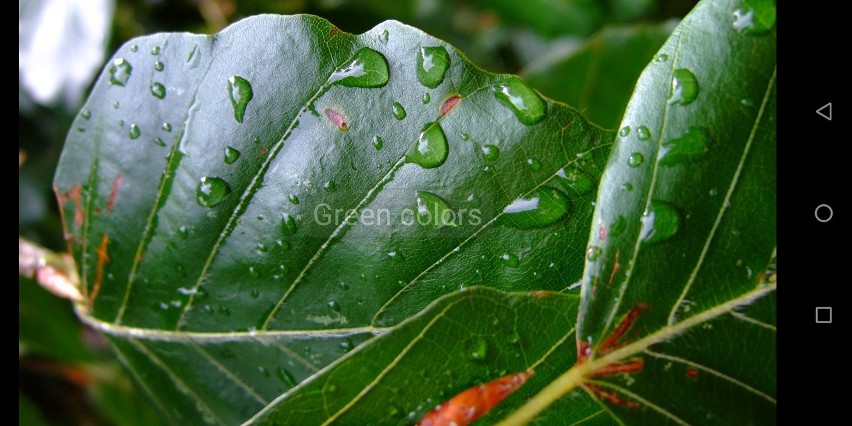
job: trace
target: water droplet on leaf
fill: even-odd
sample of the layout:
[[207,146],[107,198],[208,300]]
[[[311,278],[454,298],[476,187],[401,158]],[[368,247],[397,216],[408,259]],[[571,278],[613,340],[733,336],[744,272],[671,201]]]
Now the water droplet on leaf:
[[417,76],[420,83],[429,88],[434,88],[441,84],[450,65],[450,58],[446,49],[442,46],[436,46],[432,47],[421,47],[417,59]]
[[694,74],[690,71],[686,69],[676,69],[673,73],[671,87],[671,91],[669,95],[669,103],[674,104],[687,105],[693,102],[697,97],[699,93],[699,88],[697,80]]
[[517,77],[512,77],[504,84],[498,85],[494,87],[494,94],[498,101],[512,110],[520,122],[526,125],[531,125],[536,123],[544,117],[546,110],[546,105],[540,96]]
[[158,82],[154,82],[150,87],[151,94],[155,97],[159,99],[163,99],[166,95],[166,89],[163,84]]
[[686,162],[696,161],[706,155],[709,150],[709,132],[704,127],[690,127],[688,131],[680,137],[669,140],[663,143],[659,152],[659,164],[663,166],[672,166]]
[[553,224],[569,215],[570,205],[568,197],[560,191],[554,188],[544,186],[535,190],[529,196],[518,198],[505,208],[502,216],[498,218],[498,223],[516,228],[527,229],[544,227]]
[[109,67],[109,80],[110,84],[125,87],[132,73],[132,65],[127,61],[121,58],[116,58]]
[[222,179],[218,177],[202,177],[197,187],[196,196],[197,194],[197,202],[204,207],[211,208],[223,201],[231,192],[230,186]]
[[678,232],[681,220],[680,214],[676,208],[670,204],[662,201],[652,200],[650,209],[644,213],[641,220],[642,226],[640,237],[643,243],[657,243],[669,239]]
[[403,120],[407,115],[407,114],[403,106],[398,102],[394,102],[392,106],[392,110],[394,117],[398,120]]
[[294,216],[288,213],[282,213],[282,231],[285,236],[290,236],[295,235],[298,229],[297,221]]
[[235,162],[240,157],[241,153],[236,149],[232,147],[228,146],[224,148],[224,162],[227,164],[231,164]]
[[372,49],[366,47],[361,49],[355,54],[351,60],[336,70],[329,79],[330,83],[347,87],[374,88],[383,86],[388,82],[389,76],[388,64],[386,58],[380,53]]
[[418,140],[405,154],[406,161],[414,163],[426,169],[438,167],[446,161],[448,154],[449,147],[444,133],[439,123],[433,122],[425,125],[423,130],[420,134]]
[[494,161],[500,156],[500,151],[495,145],[487,144],[482,147],[483,156],[486,161]]
[[505,266],[511,268],[517,268],[519,265],[519,260],[517,256],[510,253],[506,253],[502,255],[501,254],[500,258]]
[[632,154],[631,154],[628,159],[628,164],[631,168],[635,168],[639,166],[643,163],[644,159],[644,156],[640,153],[636,152]]
[[642,125],[638,128],[637,129],[637,135],[640,140],[648,140],[652,137],[650,131],[647,126]]
[[234,116],[237,122],[242,123],[247,106],[253,97],[253,93],[251,85],[249,81],[239,76],[233,76],[228,79],[227,91],[234,111]]
[[416,192],[416,198],[417,222],[421,225],[428,225],[436,229],[446,226],[456,226],[455,221],[455,213],[446,203],[442,198],[435,194],[427,192]]
[[134,140],[140,137],[141,133],[141,132],[139,128],[136,124],[131,124],[129,129],[129,133],[128,134],[130,138]]

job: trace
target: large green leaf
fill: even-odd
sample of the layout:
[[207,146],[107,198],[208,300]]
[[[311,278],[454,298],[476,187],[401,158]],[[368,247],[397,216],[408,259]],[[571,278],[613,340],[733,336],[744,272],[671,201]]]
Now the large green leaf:
[[529,65],[521,74],[527,82],[545,95],[562,101],[579,109],[589,120],[606,127],[615,127],[620,122],[637,80],[644,67],[654,59],[654,55],[669,36],[673,27],[670,23],[657,24],[645,24],[622,27],[607,27],[577,48],[551,55]]
[[[466,313],[446,313],[452,297],[434,305],[429,311],[339,361],[308,382],[282,396],[255,419],[265,421],[290,421],[301,424],[360,423],[369,420],[364,413],[377,409],[381,420],[388,399],[404,405],[413,419],[467,387],[486,382],[506,373],[534,369],[536,375],[483,419],[484,423],[520,424],[531,421],[542,424],[774,424],[776,403],[775,358],[775,33],[755,27],[744,28],[736,16],[765,17],[774,12],[772,3],[726,1],[702,1],[659,51],[663,60],[651,62],[640,78],[600,186],[590,241],[575,334],[563,315],[574,312],[567,296],[529,300],[526,306],[536,314],[520,314],[500,299],[489,301],[497,307],[464,305]],[[442,371],[452,376],[478,370],[464,356],[470,353],[469,336],[485,332],[497,344],[495,370],[441,383]],[[516,351],[504,349],[514,334],[499,329],[509,316],[520,337],[535,342]],[[405,397],[391,399],[386,392],[395,388],[407,388]],[[546,354],[518,361],[511,358],[518,353]],[[350,371],[360,365],[366,365],[365,379]],[[565,303],[564,312],[544,307],[553,303]],[[565,335],[576,336],[575,345],[566,345]],[[373,365],[382,350],[392,352]],[[329,394],[328,389],[342,389],[341,396]],[[326,403],[310,403],[318,397]]]
[[[365,340],[414,315],[442,295],[477,284],[504,290],[535,289],[561,290],[580,279],[595,190],[615,135],[586,122],[574,109],[542,99],[516,77],[483,73],[447,44],[396,22],[388,22],[355,37],[314,16],[262,16],[244,20],[216,35],[162,34],[136,39],[123,46],[108,63],[68,137],[55,180],[69,244],[80,267],[86,303],[77,306],[81,318],[108,335],[129,372],[170,421],[177,423],[204,421],[232,424],[246,419],[278,396]],[[405,225],[420,214],[456,211],[457,217],[424,225]]]

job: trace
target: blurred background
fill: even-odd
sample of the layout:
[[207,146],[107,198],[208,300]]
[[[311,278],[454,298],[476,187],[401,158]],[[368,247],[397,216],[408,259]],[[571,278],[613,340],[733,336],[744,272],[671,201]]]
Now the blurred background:
[[[697,2],[692,0],[19,0],[19,237],[60,253],[65,249],[57,206],[50,184],[70,123],[78,112],[93,81],[114,49],[133,37],[158,32],[184,31],[211,34],[244,17],[263,13],[286,14],[306,13],[322,16],[346,32],[360,33],[387,19],[394,19],[421,29],[456,46],[480,67],[494,72],[518,74],[542,94],[575,107],[595,123],[608,128],[616,128],[639,74],[679,21]],[[161,421],[142,395],[138,395],[103,338],[77,321],[70,302],[54,295],[26,276],[19,277],[19,425],[157,425]]]

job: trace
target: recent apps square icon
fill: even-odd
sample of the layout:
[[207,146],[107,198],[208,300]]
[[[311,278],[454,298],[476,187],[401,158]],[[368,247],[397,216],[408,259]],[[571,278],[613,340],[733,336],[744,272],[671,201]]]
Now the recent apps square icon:
[[832,307],[816,307],[816,323],[832,323]]

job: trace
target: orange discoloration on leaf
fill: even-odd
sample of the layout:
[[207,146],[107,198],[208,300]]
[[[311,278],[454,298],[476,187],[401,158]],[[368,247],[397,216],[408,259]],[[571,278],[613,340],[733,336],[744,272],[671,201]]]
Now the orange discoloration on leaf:
[[72,201],[74,205],[74,224],[78,227],[82,226],[84,215],[81,199],[82,191],[80,184],[73,186],[69,191],[64,193],[58,190],[58,188],[54,187],[60,209],[60,215],[61,213],[63,223],[65,224],[63,205],[68,201]]
[[443,116],[448,114],[456,105],[461,99],[461,96],[455,95],[445,100],[440,109],[440,114]]
[[686,376],[692,379],[697,379],[699,374],[697,369],[693,368],[687,368],[685,372]]
[[586,389],[593,393],[600,399],[616,405],[623,406],[636,409],[639,405],[637,402],[624,399],[616,393],[603,390],[600,386],[589,383],[585,383],[581,385]]
[[552,291],[537,290],[539,291],[534,291],[530,293],[530,296],[537,299],[547,298],[552,297],[555,293]]
[[347,118],[341,113],[335,110],[329,108],[324,111],[326,116],[338,129],[345,132],[349,130],[348,122]]
[[467,389],[429,412],[419,421],[418,426],[466,426],[483,416],[526,382],[528,378],[534,375],[534,371],[530,370],[504,376],[484,384]]
[[609,278],[608,285],[609,286],[611,285],[615,277],[617,272],[620,268],[620,264],[618,260],[620,254],[620,250],[617,250],[616,253],[614,264]]
[[109,194],[107,205],[107,211],[110,212],[113,208],[115,204],[118,194],[118,192],[124,175],[118,174],[113,181],[110,193]]
[[591,375],[593,377],[599,377],[620,374],[631,374],[640,372],[644,366],[644,361],[642,358],[622,363],[613,363],[594,371]]
[[601,218],[598,221],[599,228],[598,231],[598,236],[600,241],[602,242],[606,241],[606,240],[608,236],[608,232],[606,227]]
[[97,250],[97,256],[96,277],[92,288],[92,292],[89,301],[89,308],[91,309],[98,294],[103,278],[103,271],[105,263],[110,261],[107,250],[109,241],[109,236],[104,233],[100,247]]
[[649,309],[649,305],[644,302],[640,302],[628,312],[615,329],[599,348],[598,351],[602,356],[617,349],[622,345],[618,342],[632,326],[636,320],[641,314]]

